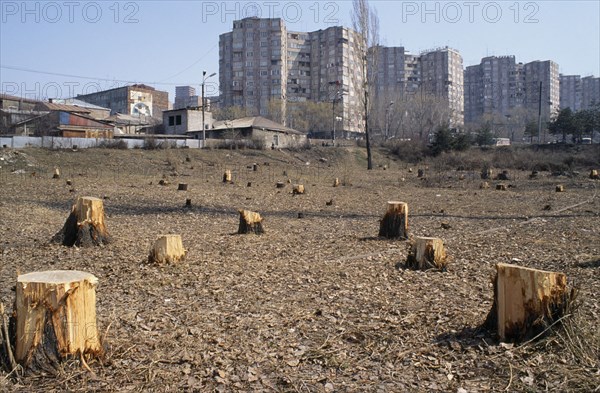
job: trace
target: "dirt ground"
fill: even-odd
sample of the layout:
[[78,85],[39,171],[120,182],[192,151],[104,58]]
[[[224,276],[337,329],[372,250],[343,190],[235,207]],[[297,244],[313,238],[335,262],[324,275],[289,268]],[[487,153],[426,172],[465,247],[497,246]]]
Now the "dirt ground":
[[[599,315],[598,292],[600,285],[600,182],[589,179],[585,167],[576,177],[554,176],[543,171],[533,180],[529,172],[510,170],[509,190],[483,189],[478,172],[435,169],[435,165],[412,167],[377,150],[374,169],[368,172],[363,148],[316,148],[304,151],[196,150],[0,150],[0,301],[12,307],[17,273],[75,268],[98,276],[97,315],[106,348],[105,358],[89,362],[91,373],[72,360],[54,374],[27,375],[17,378],[0,371],[0,391],[132,391],[375,392],[600,391]],[[566,273],[571,283],[580,287],[579,307],[569,335],[564,332],[525,345],[499,344],[493,333],[480,328],[492,304],[493,290],[490,280],[499,261]],[[451,259],[447,272],[406,270],[402,266],[408,254],[407,241],[377,239],[380,220],[390,199],[408,202],[410,235],[442,237]],[[62,227],[77,196],[104,197],[107,227],[114,241],[105,247],[68,248],[48,241]],[[159,234],[179,233],[188,252],[184,262],[159,266],[146,262],[151,245]],[[236,235],[239,218],[237,208],[260,212],[266,232],[262,235]],[[292,184],[305,184],[306,195],[291,195]],[[224,170],[232,170],[234,184],[222,183]],[[61,169],[61,179],[51,179],[55,166]],[[276,182],[291,179],[284,189],[275,188]],[[177,191],[178,183],[188,183],[188,191]],[[418,168],[425,169],[425,179],[416,178]],[[557,184],[565,185],[565,192],[554,192]],[[192,208],[184,207],[187,197],[192,200]],[[342,185],[333,188],[335,177]]]

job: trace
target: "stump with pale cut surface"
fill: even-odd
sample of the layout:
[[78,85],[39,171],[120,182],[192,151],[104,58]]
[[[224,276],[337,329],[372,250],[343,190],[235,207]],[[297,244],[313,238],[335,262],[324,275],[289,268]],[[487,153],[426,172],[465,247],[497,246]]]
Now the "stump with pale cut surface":
[[389,201],[387,207],[386,213],[380,223],[379,236],[391,239],[397,238],[404,239],[408,239],[408,207],[407,203],[394,201]]
[[427,237],[415,237],[411,245],[411,249],[406,261],[406,267],[417,270],[421,270],[436,269],[442,271],[446,270],[448,260],[442,239]]
[[300,184],[298,184],[293,186],[293,192],[292,190],[293,195],[298,195],[303,194],[305,193],[305,189],[304,185]]
[[335,178],[333,183],[333,187],[338,187],[340,184],[339,178]]
[[232,177],[231,170],[225,170],[224,174],[223,175],[223,182],[226,183],[231,183],[232,179]]
[[486,320],[486,325],[497,332],[500,341],[522,341],[535,337],[552,324],[558,321],[569,312],[571,302],[575,295],[575,289],[568,290],[566,274],[540,270],[502,263],[497,263],[496,268],[496,275],[494,279],[494,300],[492,308]]
[[598,170],[592,169],[590,172],[590,179],[592,179],[596,180],[600,179],[600,174],[599,176]]
[[262,218],[259,213],[240,209],[238,211],[240,215],[238,234],[244,234],[251,233],[260,234],[265,232],[262,225]]
[[75,246],[82,247],[87,246],[108,244],[111,240],[106,227],[103,200],[95,197],[79,197],[76,201],[63,227],[52,239],[53,242],[60,243],[66,246]]
[[15,338],[15,360],[27,369],[47,371],[56,370],[59,362],[77,355],[85,364],[85,358],[102,356],[103,350],[96,323],[96,288],[98,281],[94,275],[85,272],[70,270],[60,270],[28,273],[17,277],[15,308],[16,323]]
[[148,260],[151,263],[175,263],[180,261],[185,258],[186,252],[183,246],[181,236],[176,234],[170,234],[168,235],[161,235],[154,243],[149,253]]

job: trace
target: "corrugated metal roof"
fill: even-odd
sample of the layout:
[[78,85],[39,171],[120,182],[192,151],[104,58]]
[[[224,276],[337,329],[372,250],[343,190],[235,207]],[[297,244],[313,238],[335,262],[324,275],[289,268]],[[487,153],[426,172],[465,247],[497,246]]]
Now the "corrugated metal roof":
[[59,104],[46,102],[39,102],[35,108],[36,110],[59,111],[71,112],[86,113],[91,113],[90,109],[84,108],[79,107],[74,105]]
[[71,105],[83,108],[86,108],[96,110],[101,110],[110,111],[110,108],[107,108],[92,104],[75,98],[70,98],[66,99],[52,99],[52,103],[56,104]]
[[225,130],[233,128],[235,129],[246,128],[250,128],[263,129],[269,131],[274,131],[292,134],[303,134],[303,133],[260,116],[254,117],[246,117],[238,119],[218,121],[214,123],[213,130]]

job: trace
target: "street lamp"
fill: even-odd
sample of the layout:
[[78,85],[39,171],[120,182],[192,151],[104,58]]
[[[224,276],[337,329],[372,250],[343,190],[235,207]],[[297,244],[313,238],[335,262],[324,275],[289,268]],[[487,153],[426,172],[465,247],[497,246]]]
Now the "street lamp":
[[206,80],[216,75],[216,73],[213,73],[208,76],[206,76],[207,71],[203,70],[202,76],[203,75],[201,87],[202,110],[202,114],[203,140],[203,147],[207,146],[206,145],[205,124],[205,99],[204,94],[205,88],[204,90],[205,82]]
[[392,106],[393,106],[394,102],[395,101],[390,101],[390,102],[386,108],[385,113],[385,138],[386,140],[389,139],[389,111]]

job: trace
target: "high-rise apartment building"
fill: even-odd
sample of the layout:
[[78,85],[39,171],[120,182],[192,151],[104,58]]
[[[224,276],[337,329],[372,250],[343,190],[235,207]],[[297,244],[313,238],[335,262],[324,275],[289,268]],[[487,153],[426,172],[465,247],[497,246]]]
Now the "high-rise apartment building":
[[590,108],[594,105],[600,104],[600,77],[587,76],[581,79],[582,94],[581,101],[582,109],[586,109]]
[[465,79],[465,121],[469,123],[479,121],[485,115],[495,115],[499,117],[511,117],[516,109],[521,109],[527,111],[533,116],[538,114],[540,87],[541,81],[542,95],[542,118],[544,122],[549,121],[558,111],[560,100],[558,65],[552,61],[536,61],[525,64],[515,62],[514,56],[490,56],[482,59],[480,64],[467,67],[464,73]]
[[458,51],[447,47],[424,52],[420,54],[421,74],[421,82],[424,92],[446,101],[450,112],[450,127],[458,127],[464,125],[464,77],[462,57]]
[[424,52],[419,55],[412,55],[402,47],[388,47],[378,46],[370,49],[369,64],[376,87],[375,92],[376,96],[392,100],[396,97],[405,97],[411,94],[419,93],[436,97],[448,105],[451,126],[460,128],[464,123],[464,105],[462,56],[457,51],[446,47]]
[[173,109],[197,108],[202,106],[201,100],[202,101],[201,97],[196,94],[196,89],[191,86],[176,86],[175,93],[175,99]]
[[569,108],[573,111],[579,111],[581,108],[582,91],[581,86],[581,79],[580,75],[567,75],[559,74],[560,98],[560,108],[562,109]]
[[[338,109],[343,120],[341,126],[345,131],[360,132],[364,130],[359,95],[356,90],[363,84],[359,67],[362,57],[356,33],[349,29],[337,26],[312,32],[293,32],[287,30],[283,21],[278,18],[246,18],[234,22],[232,31],[221,35],[219,45],[219,73],[221,93],[221,107],[238,106],[245,107],[250,114],[267,115],[270,111],[284,113],[289,102],[304,101],[330,102],[335,98],[339,99]],[[285,116],[280,121],[285,122]]]

